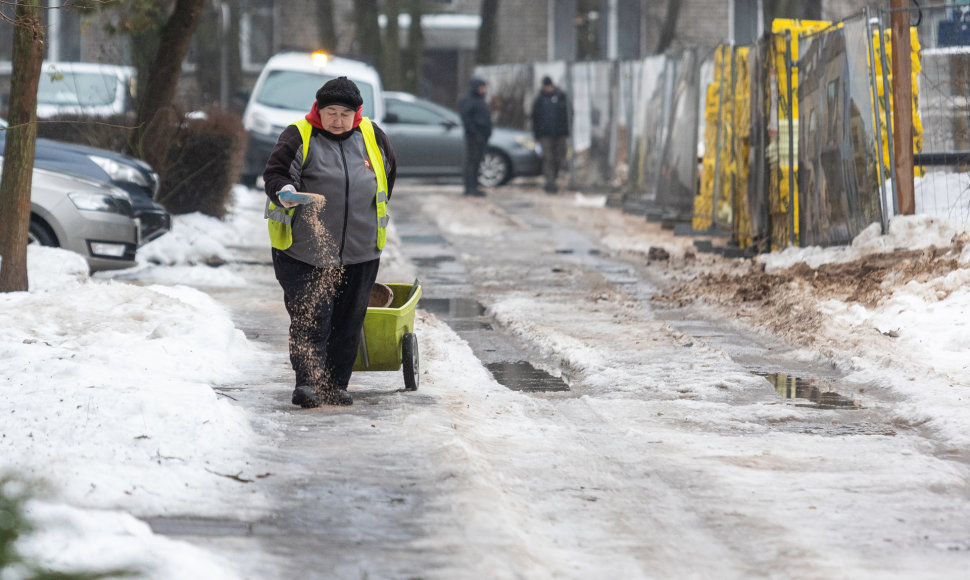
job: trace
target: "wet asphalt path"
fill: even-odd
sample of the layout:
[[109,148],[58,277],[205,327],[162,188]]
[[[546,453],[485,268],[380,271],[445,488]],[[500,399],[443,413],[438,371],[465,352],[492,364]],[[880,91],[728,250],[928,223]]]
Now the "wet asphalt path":
[[[206,290],[229,308],[238,327],[273,355],[274,365],[245,384],[221,385],[216,389],[256,417],[254,425],[269,443],[254,451],[254,461],[266,466],[267,475],[256,482],[239,483],[243,494],[247,485],[257,486],[276,501],[265,513],[245,519],[206,520],[190,517],[149,519],[154,531],[192,542],[232,561],[244,578],[401,578],[452,577],[445,572],[476,554],[455,554],[456,546],[423,541],[432,531],[435,538],[464,536],[466,522],[435,500],[455,484],[439,459],[444,439],[433,434],[418,441],[396,435],[408,432],[408,408],[439,403],[425,392],[404,393],[399,373],[357,373],[352,381],[354,407],[301,410],[290,404],[292,380],[286,353],[287,318],[266,249],[253,251],[232,268],[250,283],[244,287]],[[493,281],[487,272],[489,260],[521,261],[523,275],[503,282],[535,292],[587,290],[614,288],[645,304],[663,281],[640,262],[616,258],[585,234],[555,223],[536,210],[535,191],[509,189],[489,200],[523,227],[521,236],[485,244],[473,239],[466,244],[440,230],[421,202],[391,208],[403,253],[423,283],[423,304],[464,338],[484,365],[526,361],[534,368],[555,368],[559,364],[548,351],[516,339],[487,314]],[[694,510],[696,532],[686,535],[715,543],[705,548],[756,576],[768,577],[780,561],[763,558],[759,546],[730,531],[722,534],[724,498],[698,496],[700,471],[675,471],[676,462],[657,462],[641,480],[624,481],[624,497],[653,495]],[[752,373],[785,373],[831,381],[840,379],[833,369],[807,365],[787,347],[690,310],[670,310],[657,314],[669,326],[722,350]],[[896,435],[887,419],[865,408],[846,411],[845,420],[803,419],[773,426],[773,430],[837,436],[866,433]],[[656,529],[663,529],[644,499],[611,508],[608,495],[599,504],[600,515],[589,520],[590,529],[620,521],[629,527],[624,534],[648,544]],[[558,406],[572,424],[589,427],[579,440],[596,459],[619,443],[611,426],[579,406]],[[714,573],[720,565],[716,558],[703,562],[682,557],[695,547],[680,545],[637,557],[647,571],[653,558],[671,572]],[[765,381],[764,388],[737,392],[735,405],[780,399],[781,392]],[[459,187],[400,185],[397,194],[417,196],[427,193],[458,196]],[[558,388],[534,394],[553,405],[592,393]],[[582,382],[582,373],[563,367],[561,385]],[[597,467],[624,479],[627,468],[606,461]],[[504,243],[522,248],[516,255],[493,253]],[[500,381],[509,388],[527,390],[515,375]],[[664,451],[644,449],[644,458]],[[542,236],[542,244],[532,244],[536,232]],[[517,577],[505,568],[499,577]],[[506,566],[515,570],[513,555]],[[555,494],[543,499],[555,503]]]

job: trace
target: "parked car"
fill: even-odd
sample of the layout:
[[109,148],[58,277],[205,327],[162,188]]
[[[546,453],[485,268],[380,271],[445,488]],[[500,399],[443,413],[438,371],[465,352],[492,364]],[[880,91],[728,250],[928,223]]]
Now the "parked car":
[[92,271],[126,268],[136,265],[135,255],[139,240],[139,227],[127,193],[114,186],[88,178],[35,168],[32,175],[31,208],[28,242],[71,250],[85,257]]
[[[465,143],[461,118],[455,111],[408,93],[385,90],[384,97],[387,113],[381,126],[388,134],[397,159],[398,177],[462,176],[463,172]],[[482,186],[491,187],[502,185],[514,177],[541,175],[541,159],[536,150],[534,138],[528,131],[496,127],[491,135],[484,159],[479,170],[479,182]]]
[[103,117],[127,113],[133,110],[134,83],[136,76],[134,67],[94,63],[68,62],[44,62],[39,80],[37,99],[37,117],[43,119],[62,114],[85,115]]
[[255,83],[243,115],[243,124],[249,134],[249,138],[242,177],[244,183],[251,185],[261,179],[265,166],[281,132],[291,123],[304,117],[309,111],[315,99],[316,91],[328,81],[339,76],[346,76],[358,86],[363,100],[363,115],[378,121],[384,117],[381,79],[375,68],[363,62],[329,55],[322,52],[306,53],[287,52],[276,55],[267,61]]
[[[170,231],[172,226],[172,217],[165,207],[153,200],[159,188],[158,174],[145,162],[134,157],[104,149],[47,139],[36,139],[34,168],[80,175],[117,186],[129,193],[134,212],[141,223],[140,243],[146,243]],[[5,152],[6,131],[0,130],[0,155]],[[0,129],[6,128],[8,122],[0,117]]]

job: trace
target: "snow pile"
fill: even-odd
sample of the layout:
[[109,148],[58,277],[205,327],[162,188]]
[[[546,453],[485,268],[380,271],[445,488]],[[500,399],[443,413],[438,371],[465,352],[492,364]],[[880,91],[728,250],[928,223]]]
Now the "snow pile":
[[162,284],[187,284],[206,287],[242,287],[246,283],[242,277],[221,266],[237,258],[235,248],[259,245],[268,246],[268,235],[262,213],[265,197],[256,191],[237,184],[234,189],[233,202],[226,219],[222,220],[198,213],[173,216],[173,227],[171,231],[139,248],[136,257],[139,266],[128,270],[97,273],[96,278],[110,278]]
[[912,250],[933,247],[948,247],[963,229],[939,217],[918,214],[910,216],[896,216],[890,222],[888,235],[882,235],[880,224],[876,223],[870,225],[853,240],[849,246],[819,247],[790,247],[783,250],[759,255],[756,260],[765,265],[765,271],[770,274],[786,269],[802,261],[814,269],[825,264],[850,262],[872,254],[902,250]]
[[[30,291],[0,294],[0,374],[3,378],[0,436],[0,473],[39,489],[49,489],[30,503],[30,516],[44,531],[28,539],[21,548],[24,555],[44,557],[47,565],[147,568],[152,578],[229,577],[225,563],[210,563],[211,556],[187,545],[152,535],[147,525],[116,509],[138,516],[255,514],[265,509],[268,500],[259,493],[240,493],[241,481],[259,475],[259,468],[250,463],[253,449],[262,443],[246,414],[211,387],[241,381],[257,365],[265,365],[266,358],[234,325],[226,309],[208,295],[188,286],[135,285],[112,280],[109,272],[89,278],[84,258],[65,250],[31,246],[27,249]],[[219,227],[231,232],[234,226],[201,216],[177,217],[175,229],[186,234],[166,243],[171,250],[183,239],[186,248],[223,248]],[[190,266],[201,253],[173,252],[174,262],[194,282],[209,278],[210,266]]]
[[217,395],[210,386],[242,379],[248,366],[261,360],[260,354],[234,326],[225,309],[208,296],[190,287],[139,286],[80,278],[71,270],[54,283],[60,263],[72,261],[74,255],[63,250],[30,248],[29,276],[45,281],[40,288],[25,292],[0,294],[0,317],[8,322],[0,328],[0,366],[4,380],[4,420],[0,435],[0,470],[12,470],[32,480],[52,476],[63,484],[62,491],[67,500],[92,507],[130,509],[143,515],[208,509],[195,504],[195,487],[227,485],[219,475],[247,471],[247,448],[256,442],[245,414]]

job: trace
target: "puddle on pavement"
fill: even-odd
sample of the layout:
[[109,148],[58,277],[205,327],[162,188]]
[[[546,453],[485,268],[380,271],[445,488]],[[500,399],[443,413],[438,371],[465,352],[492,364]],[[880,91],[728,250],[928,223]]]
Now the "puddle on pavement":
[[514,362],[506,362],[490,363],[485,365],[499,383],[511,390],[532,392],[555,391],[569,391],[569,386],[559,378],[555,377],[544,371],[536,368],[531,364],[525,361],[518,361]]
[[212,518],[182,517],[159,517],[143,518],[155,534],[170,536],[236,537],[241,537],[257,535],[263,526],[249,522],[237,520]]
[[[481,358],[494,360],[484,364],[499,383],[511,390],[531,392],[558,391],[568,391],[569,387],[562,379],[536,368],[530,363],[518,357],[526,358],[525,353],[516,345],[515,341],[493,325],[493,320],[485,315],[486,309],[481,303],[469,298],[427,298],[423,297],[419,307],[438,317],[470,344],[473,351]],[[494,361],[497,355],[505,360]]]
[[[485,309],[483,305],[476,301],[468,298],[434,298],[422,297],[420,303],[420,307],[426,311],[442,318],[472,318],[484,315]],[[451,321],[446,320],[450,325]]]
[[454,319],[450,320],[446,320],[447,324],[455,331],[459,333],[459,334],[464,331],[475,331],[477,330],[490,331],[494,330],[493,325],[488,321],[473,319]]
[[854,401],[832,390],[830,382],[820,379],[806,379],[785,373],[768,373],[757,372],[754,373],[765,378],[774,388],[777,393],[787,399],[795,400],[795,406],[802,406],[823,409],[842,409],[846,410],[861,409],[860,405]]

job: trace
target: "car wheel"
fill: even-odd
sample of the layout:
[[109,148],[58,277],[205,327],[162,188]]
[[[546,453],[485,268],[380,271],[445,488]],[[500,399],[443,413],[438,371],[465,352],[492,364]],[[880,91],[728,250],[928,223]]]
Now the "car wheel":
[[59,247],[57,239],[55,235],[51,229],[44,221],[39,218],[31,217],[29,225],[28,236],[28,244],[36,244],[53,247]]
[[495,149],[488,149],[486,152],[479,169],[478,181],[481,186],[488,187],[496,187],[504,184],[511,179],[511,164],[507,157],[501,152]]

